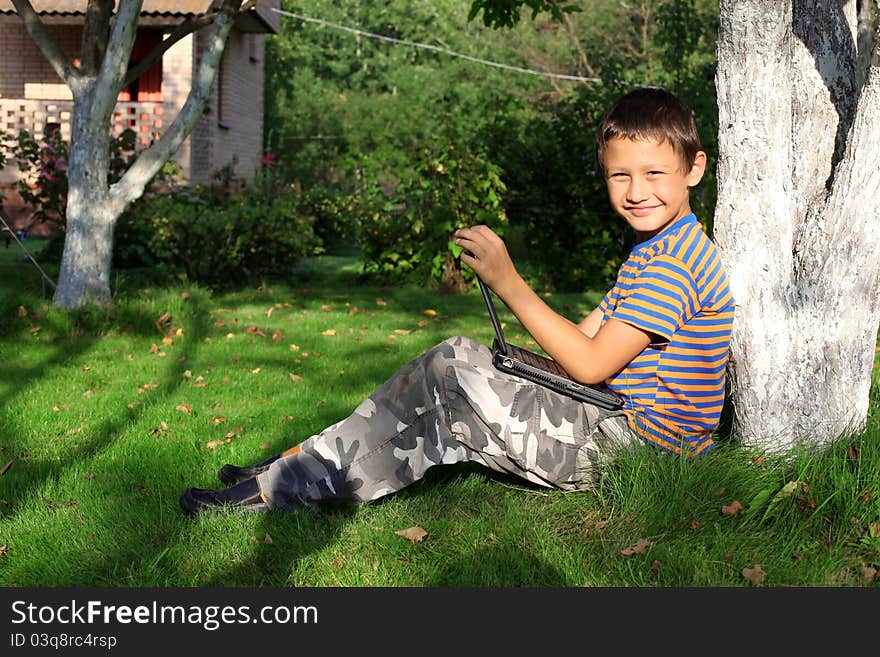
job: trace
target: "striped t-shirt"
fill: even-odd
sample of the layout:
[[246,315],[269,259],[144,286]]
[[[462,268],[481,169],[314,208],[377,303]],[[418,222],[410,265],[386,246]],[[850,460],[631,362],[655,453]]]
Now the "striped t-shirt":
[[718,425],[724,400],[726,367],[735,306],[718,252],[692,213],[688,214],[654,237],[636,245],[620,269],[614,286],[600,303],[603,323],[612,317],[652,334],[652,342],[621,371],[607,380],[608,385],[625,399],[624,409],[630,426],[642,439],[673,453],[687,452],[701,454],[714,447],[711,434]]

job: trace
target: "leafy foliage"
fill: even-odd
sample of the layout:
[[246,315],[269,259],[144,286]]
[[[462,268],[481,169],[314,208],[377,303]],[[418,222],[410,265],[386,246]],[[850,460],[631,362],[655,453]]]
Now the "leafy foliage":
[[457,228],[475,224],[487,224],[502,233],[506,219],[502,204],[502,195],[506,188],[501,178],[501,170],[476,149],[450,143],[435,149],[425,149],[423,164],[414,177],[400,183],[387,185],[384,193],[378,185],[373,190],[372,211],[365,214],[358,224],[358,235],[367,263],[366,270],[390,277],[413,273],[424,279],[430,278],[448,290],[461,291],[469,280],[473,283],[473,273],[462,268],[457,258],[461,249],[452,243],[452,234]]
[[[305,0],[297,3],[296,12],[390,37],[429,44],[478,58],[545,71],[574,72],[590,80],[577,84],[507,71],[423,49],[417,49],[290,20],[282,21],[282,32],[269,40],[267,62],[267,140],[287,174],[322,211],[316,230],[329,241],[357,240],[369,262],[367,270],[385,277],[428,277],[455,290],[454,256],[440,255],[450,216],[469,221],[477,216],[453,209],[456,197],[426,162],[426,153],[471,152],[481,163],[473,162],[468,176],[487,180],[488,165],[498,172],[503,197],[494,212],[506,217],[508,245],[517,262],[537,271],[546,285],[579,289],[610,284],[633,239],[627,227],[609,210],[603,181],[596,176],[593,131],[601,112],[613,98],[639,85],[667,86],[694,107],[710,168],[693,197],[693,209],[709,230],[714,209],[717,113],[713,83],[717,4],[707,0],[648,0],[627,4],[586,3],[576,8],[549,2],[478,0],[467,7],[450,0],[421,3],[387,0],[371,3],[369,12],[356,0],[333,3]],[[520,263],[526,245],[538,258]]]
[[283,183],[270,172],[265,172],[252,183],[240,182],[235,188],[217,187],[173,188],[162,192],[145,195],[120,218],[116,233],[115,267],[150,267],[158,276],[218,285],[244,281],[255,276],[275,274],[288,270],[302,256],[319,252],[320,242],[313,230],[314,219],[303,206],[295,189]]

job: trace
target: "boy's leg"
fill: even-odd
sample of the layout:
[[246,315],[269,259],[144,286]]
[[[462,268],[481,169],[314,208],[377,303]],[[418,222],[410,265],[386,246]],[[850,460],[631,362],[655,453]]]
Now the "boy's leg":
[[271,509],[341,499],[369,501],[398,490],[419,479],[431,465],[469,461],[478,462],[497,471],[515,474],[537,484],[568,489],[590,488],[595,482],[599,466],[613,451],[635,441],[622,416],[571,399],[494,369],[489,348],[468,338],[450,338],[408,363],[359,405],[349,417],[302,442],[300,452],[281,457],[256,477],[263,496]]

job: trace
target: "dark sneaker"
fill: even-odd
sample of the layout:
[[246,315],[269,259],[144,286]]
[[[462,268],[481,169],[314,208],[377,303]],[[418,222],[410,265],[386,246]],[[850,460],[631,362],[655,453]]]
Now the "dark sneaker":
[[250,466],[238,466],[230,464],[226,464],[221,467],[217,474],[220,481],[226,484],[237,484],[248,479],[252,479],[261,473],[267,470],[272,463],[280,458],[282,454],[277,454],[261,462]]
[[229,510],[252,513],[263,513],[270,510],[260,495],[260,489],[256,479],[248,479],[229,488],[216,490],[192,488],[185,490],[179,500],[181,508],[184,512],[193,515],[200,512]]

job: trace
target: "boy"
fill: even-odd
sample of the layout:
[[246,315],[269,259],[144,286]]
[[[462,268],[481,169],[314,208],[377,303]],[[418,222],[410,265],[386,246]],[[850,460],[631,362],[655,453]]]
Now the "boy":
[[224,509],[254,511],[315,506],[323,500],[373,500],[409,485],[435,464],[474,461],[500,472],[512,473],[536,484],[568,490],[590,489],[614,453],[643,441],[673,453],[702,454],[713,447],[711,436],[720,418],[734,304],[718,254],[689,208],[689,189],[699,183],[706,166],[691,110],[667,91],[650,87],[625,94],[608,109],[597,128],[597,155],[613,209],[634,229],[638,240],[612,288],[597,308],[577,325],[551,310],[518,274],[501,239],[485,225],[459,229],[455,241],[467,251],[461,257],[506,304],[539,345],[574,378],[586,383],[605,382],[626,400],[622,411],[608,411],[577,401],[493,368],[489,348],[465,337],[452,337],[409,362],[360,404],[352,415],[282,454],[250,467],[224,466],[217,475],[232,487],[217,490],[187,489],[179,501],[185,513]]

